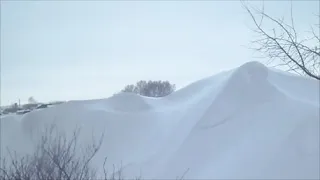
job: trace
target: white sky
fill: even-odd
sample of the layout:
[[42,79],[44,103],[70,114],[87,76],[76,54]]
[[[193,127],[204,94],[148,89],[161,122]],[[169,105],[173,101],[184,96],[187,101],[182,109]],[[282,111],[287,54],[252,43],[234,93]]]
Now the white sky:
[[[239,1],[207,1],[195,2],[187,1],[181,2],[157,1],[153,2],[139,1],[132,2],[126,1],[117,2],[113,1],[67,1],[1,1],[1,106],[17,102],[19,98],[23,103],[31,96],[40,101],[105,98],[122,89],[125,85],[134,83],[139,80],[169,80],[180,88],[194,81],[240,65],[248,61],[259,60],[254,58],[252,51],[246,47],[254,37],[250,28],[252,23],[249,17],[242,8]],[[297,26],[307,31],[311,23],[313,13],[319,13],[319,3],[315,1],[293,2]],[[278,16],[287,15],[290,10],[290,2],[266,2],[266,9],[271,15]]]

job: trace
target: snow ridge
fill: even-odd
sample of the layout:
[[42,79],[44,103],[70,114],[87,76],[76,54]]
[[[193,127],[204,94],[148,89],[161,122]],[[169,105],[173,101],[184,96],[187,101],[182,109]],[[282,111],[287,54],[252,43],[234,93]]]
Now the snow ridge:
[[[17,149],[21,152],[32,151],[32,143],[46,124],[55,123],[64,130],[69,131],[76,126],[82,126],[81,137],[84,143],[90,142],[92,133],[98,135],[105,131],[105,139],[100,151],[94,159],[94,163],[97,167],[101,167],[105,156],[109,156],[107,167],[112,168],[112,164],[123,164],[125,177],[137,177],[142,169],[142,176],[147,179],[171,179],[182,174],[189,168],[185,178],[198,179],[304,179],[319,179],[319,141],[319,106],[319,86],[317,81],[280,72],[271,69],[258,62],[248,62],[239,67],[198,81],[163,98],[153,99],[129,93],[121,93],[106,99],[69,102],[58,106],[30,113],[23,116],[7,117],[1,118],[3,128],[13,130],[3,132],[2,145]],[[18,141],[9,141],[14,137]]]

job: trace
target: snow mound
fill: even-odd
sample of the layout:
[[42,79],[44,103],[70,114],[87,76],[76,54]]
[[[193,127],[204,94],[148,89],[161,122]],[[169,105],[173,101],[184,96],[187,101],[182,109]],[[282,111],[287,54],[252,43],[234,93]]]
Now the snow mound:
[[232,74],[230,78],[226,81],[225,85],[216,99],[216,101],[221,101],[222,104],[224,100],[225,101],[233,101],[225,103],[232,105],[235,103],[240,104],[246,104],[255,102],[260,101],[266,101],[274,96],[277,90],[273,86],[268,80],[268,70],[263,64],[256,62],[250,62],[241,66],[236,70]]
[[122,164],[124,177],[133,178],[141,175],[146,179],[172,179],[183,174],[188,169],[185,179],[319,179],[320,138],[319,131],[320,108],[319,97],[320,88],[318,81],[281,72],[275,71],[258,62],[248,62],[237,68],[195,82],[177,91],[166,97],[155,99],[144,97],[129,93],[121,93],[106,99],[68,102],[62,105],[29,113],[23,116],[11,117],[1,117],[2,127],[2,148],[8,146],[24,153],[31,151],[34,140],[41,136],[33,131],[40,131],[46,124],[55,123],[65,131],[70,132],[77,126],[81,126],[81,143],[90,143],[93,132],[98,138],[100,133],[105,133],[103,144],[92,163],[97,167],[101,168],[105,157],[108,157],[107,168],[112,169],[114,164]]
[[259,83],[260,81],[264,81],[267,80],[269,70],[266,66],[259,62],[253,61],[252,62],[248,62],[239,67],[236,71],[236,74],[243,77],[247,77],[248,82],[252,82]]
[[268,68],[262,64],[258,62],[248,62],[232,72],[228,79],[224,83],[217,94],[216,92],[213,99],[209,107],[207,107],[205,112],[200,120],[197,124],[202,124],[206,122],[214,123],[216,125],[225,123],[229,119],[234,116],[236,117],[238,113],[252,109],[260,104],[278,100],[281,98],[285,98],[284,94],[276,89],[268,80]]

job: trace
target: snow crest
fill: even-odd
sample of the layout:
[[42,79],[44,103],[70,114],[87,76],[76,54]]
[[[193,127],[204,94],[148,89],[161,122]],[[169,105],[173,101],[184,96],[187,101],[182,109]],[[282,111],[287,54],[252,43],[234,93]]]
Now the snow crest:
[[98,134],[105,133],[105,138],[101,148],[93,162],[96,167],[101,167],[104,157],[108,157],[107,167],[112,169],[112,165],[122,163],[125,177],[137,177],[141,174],[145,179],[172,179],[182,175],[188,170],[184,178],[197,179],[319,179],[319,156],[320,152],[319,125],[319,86],[317,81],[272,70],[257,62],[248,62],[237,68],[198,81],[163,98],[152,99],[128,93],[122,93],[106,99],[69,102],[58,106],[29,113],[23,116],[14,115],[2,117],[2,137],[1,148],[9,146],[22,152],[28,152],[32,150],[32,142],[40,135],[33,131],[40,131],[46,124],[55,123],[60,127],[69,132],[76,126],[82,127],[81,138],[83,143],[90,142],[92,133]]
[[150,105],[147,103],[143,97],[138,95],[134,93],[126,93],[123,92],[116,94],[109,98],[103,101],[90,103],[91,104],[91,108],[102,109],[107,109],[122,112],[132,112],[145,111],[149,109],[150,109]]

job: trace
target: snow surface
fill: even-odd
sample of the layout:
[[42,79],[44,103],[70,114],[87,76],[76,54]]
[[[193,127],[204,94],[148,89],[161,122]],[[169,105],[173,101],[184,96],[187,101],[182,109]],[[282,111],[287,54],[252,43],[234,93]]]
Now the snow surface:
[[163,98],[149,98],[129,93],[123,93],[106,99],[81,101],[71,101],[60,105],[19,116],[15,115],[1,117],[1,142],[2,154],[7,146],[21,153],[32,152],[34,143],[44,126],[51,123],[55,123],[67,132],[71,132],[76,127],[81,127],[80,143],[91,143],[93,134],[97,140],[104,131],[104,140],[101,148],[93,160],[94,166],[101,168],[105,157],[108,157],[107,168],[112,169],[113,164],[122,165],[125,177],[130,178],[141,176],[146,179],[173,179],[184,174],[188,170],[184,179],[319,179],[319,141],[319,127],[320,89],[318,81],[281,72],[268,68],[257,62],[249,62],[237,68],[198,81]]

